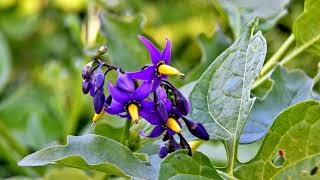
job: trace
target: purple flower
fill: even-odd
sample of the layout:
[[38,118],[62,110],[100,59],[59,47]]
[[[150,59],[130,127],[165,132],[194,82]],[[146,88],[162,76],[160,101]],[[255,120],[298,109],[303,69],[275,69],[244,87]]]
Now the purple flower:
[[192,133],[190,134],[192,134],[200,139],[207,140],[209,140],[209,135],[208,133],[202,124],[197,122],[194,122],[184,117],[182,117],[182,118],[187,126],[189,131]]
[[133,120],[136,124],[139,118],[139,115],[144,116],[148,110],[152,109],[153,105],[152,101],[144,100],[149,95],[152,90],[153,85],[151,81],[144,81],[140,86],[135,89],[134,86],[134,81],[130,77],[125,74],[119,74],[115,87],[109,80],[108,88],[112,98],[111,104],[104,110],[110,114],[115,114]]
[[148,49],[152,63],[152,65],[148,66],[144,69],[140,71],[136,72],[131,72],[127,74],[132,78],[142,80],[149,80],[147,81],[153,80],[154,82],[154,86],[153,90],[154,90],[158,87],[160,83],[162,78],[167,78],[167,75],[184,75],[181,73],[176,69],[168,65],[170,61],[171,55],[171,44],[170,40],[166,37],[166,43],[165,47],[161,53],[149,40],[144,37],[139,35],[138,37],[144,44],[147,49]]
[[82,90],[84,94],[87,94],[90,90],[92,88],[93,84],[91,79],[84,79],[82,82]]
[[160,146],[159,155],[160,158],[163,158],[167,156],[169,150],[167,146],[164,144]]

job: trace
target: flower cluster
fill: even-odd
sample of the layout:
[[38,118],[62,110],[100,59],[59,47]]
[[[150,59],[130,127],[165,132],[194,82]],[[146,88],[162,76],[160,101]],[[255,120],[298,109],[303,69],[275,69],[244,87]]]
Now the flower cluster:
[[[111,65],[97,58],[85,65],[82,71],[82,75],[83,79],[82,86],[83,93],[88,93],[93,97],[95,114],[93,119],[93,123],[97,122],[102,116],[106,112],[113,115],[117,115],[121,117],[137,123],[140,117],[142,117],[155,127],[148,135],[140,131],[141,136],[152,138],[156,138],[164,134],[163,139],[163,143],[160,148],[159,156],[163,158],[169,153],[173,152],[178,149],[188,149],[191,156],[191,147],[182,135],[182,125],[179,119],[181,119],[186,125],[191,134],[203,140],[209,140],[209,136],[202,124],[191,120],[186,117],[190,110],[190,104],[180,91],[171,83],[165,79],[170,75],[184,75],[175,68],[168,65],[171,57],[171,42],[167,37],[166,41],[166,45],[161,53],[149,40],[142,36],[138,36],[149,52],[152,64],[144,66],[141,71],[133,72],[125,72],[119,67]],[[112,70],[116,70],[118,76],[114,85],[109,80],[107,86],[110,94],[106,97],[104,91],[105,75]],[[181,142],[178,144],[173,136],[177,134]],[[106,52],[106,48],[103,48],[98,51],[99,54]]]

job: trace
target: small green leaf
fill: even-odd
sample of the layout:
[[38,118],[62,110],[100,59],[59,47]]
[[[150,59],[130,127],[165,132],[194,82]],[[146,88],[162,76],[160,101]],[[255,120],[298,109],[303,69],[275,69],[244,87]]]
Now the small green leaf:
[[192,106],[192,110],[191,114],[194,119],[202,123],[209,133],[212,139],[217,139],[224,140],[232,137],[239,136],[252,106],[254,101],[250,96],[251,87],[256,77],[258,76],[264,60],[266,52],[266,43],[264,38],[260,32],[259,32],[252,36],[253,30],[257,22],[258,21],[252,21],[247,27],[245,31],[239,39],[215,60],[201,76],[191,93],[190,97]]
[[[277,117],[265,138],[257,156],[252,160],[247,163],[239,164],[235,169],[234,176],[240,179],[320,179],[320,173],[314,170],[320,167],[320,145],[317,140],[320,138],[319,130],[320,132],[320,102],[311,100],[299,103],[292,106],[284,111]],[[280,150],[282,150],[284,154],[284,161],[281,167],[277,167],[273,164],[272,159]]]
[[66,166],[79,168],[82,169],[89,169],[104,172],[111,175],[122,176],[124,177],[129,176],[150,179],[154,178],[155,171],[149,164],[140,160],[125,146],[113,140],[101,136],[93,135],[86,135],[82,136],[68,136],[68,141],[67,145],[50,147],[36,152],[26,157],[19,162],[18,165],[23,166],[41,166],[54,163]]
[[105,15],[107,16],[101,17],[102,25],[102,30],[104,35],[107,40],[107,44],[108,48],[111,53],[111,62],[116,65],[118,65],[130,71],[136,71],[142,68],[142,66],[149,62],[149,58],[146,50],[142,42],[139,42],[138,35],[142,33],[141,27],[142,27],[142,16],[135,17],[132,21],[127,21],[121,20],[109,15]]
[[304,46],[307,51],[316,55],[320,56],[320,24],[319,20],[320,12],[319,10],[320,6],[320,1],[318,0],[306,0],[305,3],[304,11],[296,20],[293,25],[293,31],[295,38],[297,42],[297,45],[301,47]]
[[267,31],[273,27],[280,18],[287,14],[286,6],[287,6],[290,0],[267,0],[269,1],[263,0],[213,0],[217,6],[219,2],[220,7],[221,5],[220,11],[223,10],[228,19],[230,25],[234,35],[236,38],[240,36],[240,34],[248,23],[255,17],[259,17],[260,23],[258,29],[263,31]]
[[9,74],[11,66],[10,67],[11,61],[11,55],[9,51],[9,47],[4,36],[0,32],[0,92],[1,92],[9,78]]
[[210,179],[222,179],[218,174],[217,172],[211,164],[209,159],[206,156],[199,152],[193,152],[193,155],[191,157],[187,155],[187,151],[183,150],[184,151],[178,151],[169,155],[161,164],[159,175],[159,180],[176,179],[174,180],[195,179],[203,180]]

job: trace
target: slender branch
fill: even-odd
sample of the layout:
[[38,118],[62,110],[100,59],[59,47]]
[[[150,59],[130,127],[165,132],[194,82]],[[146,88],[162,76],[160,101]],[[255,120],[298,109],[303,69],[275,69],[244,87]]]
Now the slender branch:
[[277,52],[271,57],[263,67],[261,71],[261,75],[263,75],[265,74],[277,64],[280,59],[286,52],[290,46],[294,41],[294,36],[292,33],[287,39],[281,46]]

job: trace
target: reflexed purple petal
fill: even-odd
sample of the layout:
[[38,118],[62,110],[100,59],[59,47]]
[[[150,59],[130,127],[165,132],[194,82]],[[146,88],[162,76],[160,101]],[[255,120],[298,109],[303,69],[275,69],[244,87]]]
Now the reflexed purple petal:
[[156,66],[152,66],[148,67],[143,70],[135,72],[127,72],[126,74],[130,77],[134,79],[143,80],[151,80],[155,78],[156,77],[158,76],[155,75],[156,71]]
[[153,81],[153,87],[152,91],[155,91],[159,86],[161,82],[161,78],[155,76],[154,80]]
[[168,113],[165,105],[164,102],[160,101],[157,101],[156,106],[156,110],[163,123],[166,124],[168,120]]
[[173,137],[171,137],[169,141],[169,153],[173,152],[179,149],[180,149],[180,145],[177,143]]
[[169,135],[175,135],[175,132],[170,129],[167,127],[166,126],[166,131],[167,131]]
[[109,80],[108,87],[109,91],[111,95],[114,100],[120,102],[118,103],[124,104],[130,101],[131,99],[131,94],[129,93],[125,93],[119,90],[116,87],[115,88]]
[[153,85],[152,81],[144,81],[135,91],[133,94],[133,98],[140,101],[144,99],[149,95],[152,90]]
[[131,92],[131,94],[134,90],[135,88],[134,81],[126,74],[122,74],[119,70],[118,73],[118,77],[116,83],[116,87],[125,92]]
[[139,111],[139,115],[149,122],[149,123],[153,125],[157,125],[162,124],[162,123],[161,119],[160,119],[158,114],[154,111],[150,111],[141,109]]
[[146,135],[143,131],[139,131],[141,136],[152,138],[154,138],[159,137],[164,131],[164,127],[163,129],[162,125],[157,125],[152,131],[149,135]]
[[168,152],[169,151],[167,146],[164,144],[160,146],[159,155],[160,158],[163,158],[167,156]]
[[141,106],[141,109],[148,111],[153,111],[154,109],[154,102],[150,100],[145,100],[140,102]]
[[163,101],[163,100],[167,99],[167,97],[166,90],[163,88],[161,86],[157,92],[157,95],[159,99]]
[[183,95],[180,91],[176,90],[175,92],[174,90],[175,95],[175,99],[177,108],[180,112],[183,115],[187,115],[190,111],[190,104],[189,102]]
[[90,93],[88,92],[91,90],[92,86],[92,80],[90,79],[86,79],[82,81],[82,90],[84,94]]
[[159,60],[160,61],[161,60],[161,56],[160,52],[149,40],[144,37],[140,35],[138,37],[144,44],[147,49],[148,49],[150,56],[151,59],[153,64],[157,64]]
[[164,49],[162,53],[162,60],[166,63],[164,64],[169,64],[171,56],[171,50],[172,46],[170,41],[167,37],[166,40],[166,44]]
[[103,108],[105,100],[105,96],[103,90],[99,89],[98,89],[94,96],[94,108],[96,113],[99,114],[100,114]]
[[106,112],[110,114],[118,114],[124,112],[125,108],[124,110],[124,105],[119,103],[114,100],[112,100],[110,107],[106,108],[105,109]]
[[105,77],[103,72],[102,71],[102,66],[101,64],[98,68],[98,69],[95,75],[94,74],[94,78],[97,90],[98,89],[102,89],[104,85]]

